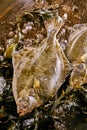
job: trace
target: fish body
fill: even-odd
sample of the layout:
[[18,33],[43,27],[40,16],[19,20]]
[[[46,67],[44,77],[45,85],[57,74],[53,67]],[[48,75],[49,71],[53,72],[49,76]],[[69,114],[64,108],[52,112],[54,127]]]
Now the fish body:
[[77,62],[73,65],[73,69],[70,75],[70,81],[69,79],[70,85],[71,86],[74,88],[78,88],[77,89],[81,87],[82,86],[87,83],[87,53],[85,53],[85,54],[81,56]]
[[66,47],[65,53],[68,58],[68,59],[72,64],[73,68],[71,73],[70,76],[70,81],[69,79],[70,86],[75,87],[73,88],[78,88],[87,83],[87,24],[81,24],[83,25],[79,24],[81,25],[77,24],[79,25],[75,25],[73,28],[69,37],[69,41]]
[[84,24],[80,25],[75,25],[72,29],[71,33],[69,37],[68,43],[66,47],[65,53],[68,59],[71,63],[73,63],[78,60],[79,60],[79,58],[87,52],[87,24]]
[[67,75],[70,70],[70,67],[69,62],[64,53],[60,45],[57,40],[56,36],[60,29],[63,25],[64,24],[62,19],[55,15],[51,18],[48,18],[45,22],[44,21],[47,32],[47,36],[42,42],[39,47],[29,47],[14,53],[12,58],[13,64],[14,73],[13,76],[13,80],[12,85],[13,93],[16,103],[17,107],[17,111],[19,115],[19,116],[23,116],[27,114],[36,108],[42,105],[46,102],[54,97],[58,90],[64,82]]

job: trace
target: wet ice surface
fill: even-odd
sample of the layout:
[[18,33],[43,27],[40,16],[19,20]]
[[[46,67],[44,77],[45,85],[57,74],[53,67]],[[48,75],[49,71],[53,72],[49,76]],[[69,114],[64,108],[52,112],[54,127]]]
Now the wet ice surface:
[[5,86],[6,86],[6,82],[4,78],[0,76],[0,95],[3,94]]

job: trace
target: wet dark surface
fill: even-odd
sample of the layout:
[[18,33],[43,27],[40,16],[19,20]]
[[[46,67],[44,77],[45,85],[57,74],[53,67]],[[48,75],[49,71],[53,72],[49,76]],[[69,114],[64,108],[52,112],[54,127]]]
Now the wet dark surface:
[[[13,96],[12,88],[12,84],[13,68],[11,59],[4,59],[3,55],[6,49],[8,42],[8,40],[16,35],[17,27],[16,15],[17,16],[21,16],[22,18],[21,25],[21,31],[23,31],[25,26],[24,24],[28,25],[28,22],[32,22],[34,23],[34,27],[32,31],[24,34],[24,38],[18,45],[18,50],[24,47],[32,45],[34,46],[38,46],[37,43],[42,41],[46,36],[46,31],[42,20],[37,18],[37,17],[33,19],[32,20],[30,15],[24,15],[25,14],[23,13],[32,11],[32,10],[44,7],[46,8],[50,8],[49,6],[53,5],[57,5],[50,7],[58,10],[60,16],[62,17],[65,13],[68,15],[64,28],[66,33],[62,35],[61,36],[61,32],[59,36],[60,40],[61,46],[65,47],[65,44],[67,44],[69,33],[69,28],[76,24],[82,24],[87,22],[87,0],[56,0],[49,0],[39,3],[37,3],[33,0],[20,0],[15,2],[15,0],[11,0],[5,1],[6,0],[1,0],[0,3],[0,76],[3,77],[6,82],[6,84],[0,91],[0,129],[3,130],[45,130],[43,129],[50,130],[86,130],[87,128],[87,84],[84,85],[84,89],[73,90],[66,94],[65,96],[59,104],[57,101],[62,90],[66,90],[67,87],[69,83],[68,82],[68,77],[57,94],[57,99],[55,98],[50,101],[41,107],[27,115],[27,116],[20,118],[17,113],[16,110],[16,105]],[[9,32],[14,32],[14,34],[10,33],[10,35]],[[55,105],[55,101],[57,102],[56,107]]]

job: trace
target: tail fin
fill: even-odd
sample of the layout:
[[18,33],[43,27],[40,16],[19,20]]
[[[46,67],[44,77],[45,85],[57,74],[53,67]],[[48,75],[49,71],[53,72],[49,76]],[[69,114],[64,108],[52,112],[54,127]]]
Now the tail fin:
[[46,27],[47,35],[48,35],[53,31],[55,32],[53,33],[58,33],[61,28],[64,24],[63,19],[59,16],[58,15],[56,12],[53,16],[44,21],[45,29]]

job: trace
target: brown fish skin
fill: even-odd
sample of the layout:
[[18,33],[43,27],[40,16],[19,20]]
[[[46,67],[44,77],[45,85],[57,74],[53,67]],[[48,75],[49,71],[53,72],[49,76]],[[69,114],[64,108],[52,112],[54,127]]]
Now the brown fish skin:
[[[68,58],[68,60],[72,63],[73,63],[78,60],[79,60],[80,57],[87,52],[87,24],[83,24],[81,25],[75,25],[72,30],[72,33],[70,34],[68,43],[66,47],[65,53]],[[82,27],[79,27],[80,26]]]
[[39,47],[34,47],[36,48],[31,47],[24,49],[16,53],[14,53],[12,58],[14,71],[13,80],[12,86],[13,90],[14,97],[17,105],[17,113],[20,115],[18,116],[23,116],[27,114],[36,108],[40,106],[50,99],[52,99],[57,92],[61,85],[65,80],[65,78],[70,70],[70,67],[69,62],[66,57],[62,49],[57,41],[56,36],[60,29],[63,25],[64,24],[61,18],[56,15],[55,15],[51,18],[47,19],[47,21],[45,21],[45,25],[47,30],[47,37],[44,39]]
[[77,62],[73,65],[73,67],[72,74],[71,72],[69,83],[70,81],[70,86],[74,87],[72,88],[77,88],[77,89],[81,87],[83,85],[87,83],[87,53],[85,53],[85,54],[81,56]]
[[77,89],[83,85],[87,83],[87,24],[83,24],[81,25],[75,25],[73,28],[72,32],[69,37],[69,42],[66,47],[65,53],[69,60],[72,64],[73,68],[71,73],[69,82],[70,86],[74,87],[72,88],[77,88]]

